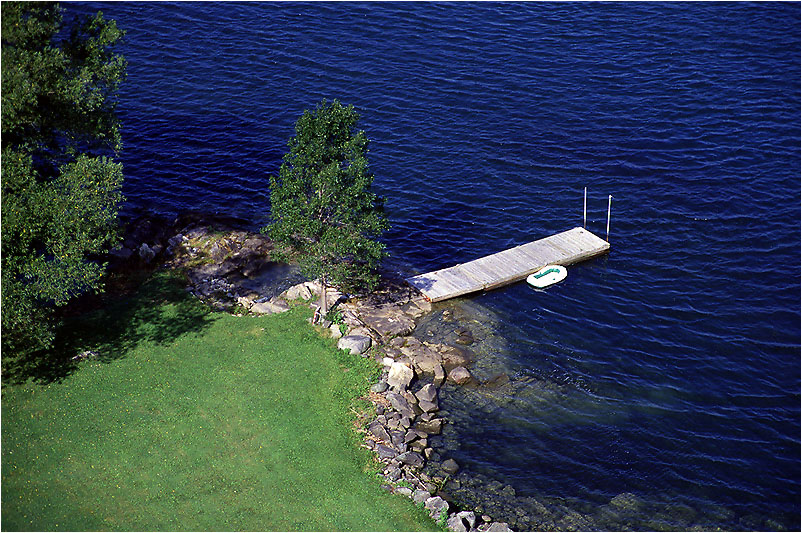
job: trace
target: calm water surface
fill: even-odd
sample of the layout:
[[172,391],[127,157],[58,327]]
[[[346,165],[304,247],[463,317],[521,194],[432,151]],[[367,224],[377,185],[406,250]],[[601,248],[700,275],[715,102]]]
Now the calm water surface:
[[492,332],[476,322],[479,376],[506,371],[518,385],[502,401],[479,405],[474,397],[453,393],[448,408],[458,420],[468,412],[473,420],[453,424],[450,452],[465,469],[512,486],[519,496],[559,499],[585,512],[627,491],[642,501],[688,506],[692,524],[731,529],[799,529],[800,503],[800,12],[799,3],[478,3],[197,3],[133,3],[69,4],[70,11],[101,9],[129,33],[122,50],[130,64],[119,107],[124,128],[127,210],[145,206],[166,214],[189,208],[242,216],[260,227],[270,206],[267,176],[277,171],[296,118],[325,97],[356,105],[371,143],[370,157],[378,191],[386,196],[393,227],[385,239],[396,263],[415,273],[446,267],[582,224],[582,187],[589,189],[588,228],[603,236],[608,195],[613,195],[610,257],[572,267],[566,282],[539,293],[521,284],[469,299],[492,317]]

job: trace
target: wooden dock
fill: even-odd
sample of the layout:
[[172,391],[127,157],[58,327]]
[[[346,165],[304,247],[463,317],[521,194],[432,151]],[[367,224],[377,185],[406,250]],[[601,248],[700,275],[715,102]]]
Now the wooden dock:
[[609,243],[583,228],[576,228],[459,265],[412,277],[407,279],[408,283],[419,290],[429,301],[436,302],[483,290],[496,288],[522,280],[548,264],[558,264],[566,266],[607,253],[610,247]]

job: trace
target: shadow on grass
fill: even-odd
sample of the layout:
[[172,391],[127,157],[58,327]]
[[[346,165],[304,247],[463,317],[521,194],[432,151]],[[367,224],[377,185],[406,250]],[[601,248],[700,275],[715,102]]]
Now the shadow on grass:
[[3,362],[3,384],[17,384],[29,381],[45,384],[61,381],[75,371],[82,360],[87,359],[108,363],[124,357],[128,351],[145,342],[161,345],[169,344],[182,334],[202,332],[214,322],[215,316],[207,307],[187,292],[175,273],[162,272],[156,274],[142,285],[134,295],[111,302],[101,309],[65,319],[58,330],[53,348],[21,360]]

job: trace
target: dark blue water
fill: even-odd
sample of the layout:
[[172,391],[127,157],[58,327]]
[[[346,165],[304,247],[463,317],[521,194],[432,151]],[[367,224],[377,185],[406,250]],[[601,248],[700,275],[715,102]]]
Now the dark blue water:
[[521,284],[471,299],[493,311],[504,347],[491,355],[519,376],[527,373],[559,383],[558,394],[520,393],[503,408],[475,413],[475,425],[458,427],[461,446],[453,452],[462,466],[511,484],[518,494],[554,497],[594,506],[627,491],[646,501],[681,502],[697,510],[697,522],[732,529],[800,528],[800,7],[798,3],[480,3],[247,3],[113,3],[68,5],[71,12],[100,8],[129,32],[122,50],[130,65],[118,108],[124,127],[126,191],[130,204],[168,213],[190,208],[242,216],[261,226],[269,208],[268,176],[277,171],[296,118],[325,97],[357,107],[371,143],[370,159],[378,191],[385,196],[393,227],[385,239],[396,261],[418,272],[449,266],[582,224],[582,187],[589,187],[588,229],[604,235],[608,195],[613,195],[610,257],[571,268],[567,281],[543,293]]

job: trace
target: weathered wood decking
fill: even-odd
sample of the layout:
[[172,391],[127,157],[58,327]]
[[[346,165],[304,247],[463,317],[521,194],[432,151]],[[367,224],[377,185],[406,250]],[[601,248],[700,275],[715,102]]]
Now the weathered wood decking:
[[407,282],[418,290],[430,301],[435,302],[475,292],[499,287],[525,279],[529,275],[549,264],[558,264],[566,266],[609,252],[609,243],[583,228],[578,227],[567,231],[472,261],[436,271],[408,278]]

